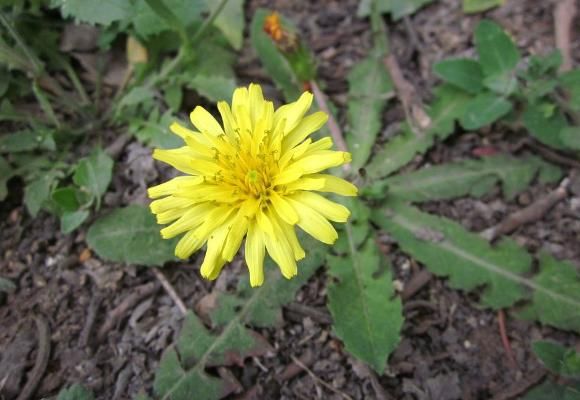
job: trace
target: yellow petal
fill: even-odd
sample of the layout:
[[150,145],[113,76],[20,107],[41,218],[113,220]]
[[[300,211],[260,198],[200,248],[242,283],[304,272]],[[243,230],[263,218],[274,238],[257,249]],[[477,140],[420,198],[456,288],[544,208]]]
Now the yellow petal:
[[226,206],[216,207],[207,214],[205,220],[202,225],[198,227],[195,231],[197,236],[201,238],[206,238],[212,234],[217,228],[223,225],[228,223],[228,219],[230,219],[233,211],[232,207]]
[[294,256],[295,260],[302,260],[305,256],[305,251],[301,246],[298,240],[294,227],[288,224],[283,221],[280,221],[279,225],[281,229],[289,243],[293,251]]
[[183,259],[189,258],[192,253],[200,249],[205,242],[206,241],[200,239],[195,236],[194,231],[189,231],[180,239],[177,245],[175,250],[175,254],[178,258]]
[[319,213],[306,205],[289,198],[287,199],[294,207],[300,216],[300,220],[298,226],[307,233],[316,239],[324,243],[333,244],[339,236],[330,222]]
[[203,178],[196,176],[179,176],[161,184],[148,188],[148,194],[149,198],[153,199],[173,194],[179,191],[183,187],[185,186],[189,188],[197,185],[203,182]]
[[277,235],[274,237],[270,237],[267,235],[263,235],[266,246],[268,252],[271,257],[279,266],[283,276],[288,279],[291,278],[297,274],[297,266],[293,251],[288,241],[281,231],[279,227],[276,230]]
[[344,196],[357,196],[358,192],[358,188],[351,183],[341,178],[332,175],[326,174],[314,174],[309,176],[310,178],[317,179],[321,179],[325,182],[321,189],[310,189],[312,190],[316,190],[324,192],[335,193]]
[[337,151],[325,150],[314,152],[295,161],[287,167],[287,170],[293,170],[298,169],[302,170],[304,174],[309,174],[318,172],[329,168],[338,166],[350,161],[351,159],[350,153]]
[[217,231],[208,239],[206,252],[203,263],[200,268],[200,273],[204,278],[212,280],[216,279],[226,261],[222,258],[222,250],[224,245],[224,241],[228,232],[227,227],[223,227]]
[[224,134],[222,127],[220,125],[210,113],[201,106],[197,106],[190,115],[190,119],[193,124],[200,132],[209,133],[215,135]]
[[261,116],[264,109],[265,102],[262,91],[260,85],[254,84],[249,85],[248,95],[250,115],[253,126],[256,126],[256,123]]
[[310,175],[307,177],[303,177],[297,180],[286,185],[286,192],[291,192],[299,190],[315,190],[319,191],[324,188],[325,182],[324,178],[313,178],[314,175]]
[[265,244],[261,232],[257,227],[255,223],[251,223],[249,226],[248,233],[245,244],[245,259],[248,267],[250,278],[250,283],[252,287],[261,286],[264,280],[264,274],[263,267],[265,252]]
[[305,191],[301,191],[291,195],[291,198],[296,201],[304,204],[321,214],[324,217],[332,221],[339,222],[346,222],[351,212],[344,206],[329,200],[318,194]]
[[209,204],[205,203],[203,204],[199,204],[190,208],[175,222],[161,230],[161,234],[164,239],[168,239],[176,236],[184,232],[197,228],[207,217],[210,211],[211,211],[215,208]]
[[285,133],[291,132],[297,125],[311,106],[313,98],[312,92],[304,92],[296,102],[284,105],[277,109],[274,115],[274,127],[283,119],[286,119]]
[[249,102],[249,93],[247,88],[245,87],[240,87],[236,89],[235,90],[232,97],[232,110],[236,110],[239,106],[242,106],[249,110],[250,105]]
[[195,204],[197,202],[192,199],[181,197],[169,196],[164,198],[153,201],[150,205],[151,211],[155,214],[163,213],[172,209],[176,209],[189,207]]
[[309,135],[318,130],[327,122],[329,116],[325,113],[320,111],[307,116],[301,120],[295,128],[284,138],[283,147],[285,150],[290,149],[297,145],[307,138]]
[[299,219],[298,215],[292,206],[282,196],[278,195],[276,191],[272,191],[270,197],[274,209],[280,218],[287,223],[291,225],[295,225]]
[[196,170],[191,167],[191,160],[196,156],[188,146],[184,146],[179,148],[166,150],[167,149],[155,149],[153,152],[153,158],[166,163],[172,166],[178,170],[187,174],[193,175],[197,175]]
[[232,261],[235,255],[238,251],[240,247],[241,243],[243,239],[246,234],[248,227],[248,218],[243,215],[240,210],[237,215],[232,222],[229,228],[229,232],[227,236],[225,244],[223,249],[222,256],[228,262]]

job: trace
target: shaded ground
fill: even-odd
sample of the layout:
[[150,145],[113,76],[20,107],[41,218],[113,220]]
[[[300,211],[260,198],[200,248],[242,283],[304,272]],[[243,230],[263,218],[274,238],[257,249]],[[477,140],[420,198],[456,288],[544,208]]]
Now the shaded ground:
[[[0,300],[0,377],[9,368],[11,375],[3,384],[5,398],[12,399],[30,375],[38,349],[33,315],[43,315],[49,323],[52,349],[36,398],[55,395],[62,386],[79,381],[95,391],[98,399],[131,399],[141,389],[149,390],[162,350],[173,342],[180,325],[180,313],[149,270],[101,262],[86,249],[83,229],[71,236],[60,235],[57,219],[44,215],[32,220],[21,206],[20,182],[11,181],[10,198],[0,206],[0,273],[16,282],[19,290]],[[371,399],[381,396],[375,385],[381,385],[387,399],[513,399],[546,374],[529,350],[532,341],[548,337],[574,345],[573,336],[507,317],[507,330],[518,366],[511,366],[501,342],[496,314],[478,309],[473,298],[449,289],[444,281],[432,278],[404,300],[406,320],[400,345],[393,355],[388,369],[378,382],[362,367],[344,354],[341,343],[332,335],[325,306],[325,276],[321,271],[300,291],[295,303],[286,309],[284,326],[260,331],[276,351],[269,356],[248,360],[243,368],[235,367],[230,369],[242,386],[240,398],[251,398],[249,392],[263,399]],[[458,0],[443,0],[420,11],[405,22],[390,23],[392,47],[407,78],[416,86],[426,102],[435,80],[429,69],[434,61],[450,56],[472,55],[471,33],[478,20],[484,16],[498,20],[510,31],[527,53],[544,53],[553,47],[552,3],[543,1],[508,1],[507,6],[484,15],[464,16]],[[357,1],[253,1],[248,6],[248,16],[259,6],[274,7],[297,23],[320,60],[320,75],[332,100],[342,108],[346,103],[346,75],[352,65],[366,55],[371,42],[368,21],[356,18]],[[543,249],[580,264],[580,193],[576,193],[557,205],[542,221],[516,231],[513,236],[533,252]],[[428,204],[425,210],[452,218],[475,232],[496,224],[510,213],[553,188],[535,184],[513,202],[505,202],[498,192],[481,199],[466,199]],[[137,143],[129,143],[120,155],[105,203],[109,207],[145,201],[145,187],[170,173],[146,157],[147,150]],[[412,167],[470,157],[474,149],[483,145],[506,149],[514,140],[513,133],[493,132],[455,137],[414,161]],[[188,307],[195,308],[214,285],[200,279],[197,272],[199,260],[193,259],[190,264],[168,267],[164,271]],[[399,251],[386,236],[381,247],[392,261],[401,290],[407,289],[426,276],[421,267]],[[248,45],[239,62],[240,83],[258,81],[274,92]],[[385,137],[391,124],[404,118],[400,107],[392,105],[384,115]],[[243,267],[236,261],[214,284],[224,287]],[[299,369],[292,375],[292,355],[308,365],[316,379]],[[102,328],[116,316],[120,316],[106,331]],[[330,391],[319,380],[331,385],[336,391]]]

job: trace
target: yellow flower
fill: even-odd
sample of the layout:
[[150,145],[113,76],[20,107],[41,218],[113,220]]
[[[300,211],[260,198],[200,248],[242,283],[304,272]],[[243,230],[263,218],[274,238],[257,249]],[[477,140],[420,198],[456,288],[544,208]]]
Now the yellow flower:
[[169,129],[184,140],[185,146],[175,149],[153,151],[153,157],[170,165],[186,174],[148,189],[149,198],[155,199],[150,206],[160,224],[172,223],[161,230],[162,237],[167,239],[185,233],[176,246],[175,255],[184,260],[207,243],[207,249],[200,273],[206,279],[215,279],[226,262],[232,261],[245,236],[245,258],[249,269],[251,286],[260,286],[264,281],[263,264],[266,251],[279,266],[283,275],[289,279],[297,274],[297,261],[306,256],[296,236],[295,225],[323,243],[333,244],[339,235],[329,221],[345,222],[350,214],[347,208],[313,192],[328,192],[346,196],[356,196],[358,188],[343,179],[320,172],[328,168],[341,165],[351,160],[350,153],[331,150],[332,140],[328,137],[314,141],[309,136],[322,127],[327,120],[326,113],[318,112],[305,116],[313,100],[312,93],[306,92],[295,102],[283,106],[275,110],[272,102],[264,100],[260,85],[252,84],[247,88],[237,88],[233,95],[231,109],[227,102],[218,102],[217,106],[222,119],[223,127],[202,107],[197,106],[189,116],[197,131],[190,130],[174,122]]

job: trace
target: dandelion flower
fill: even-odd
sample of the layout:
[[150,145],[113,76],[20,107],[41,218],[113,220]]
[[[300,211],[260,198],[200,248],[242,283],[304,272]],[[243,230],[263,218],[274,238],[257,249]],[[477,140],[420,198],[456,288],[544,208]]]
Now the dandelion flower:
[[325,192],[348,196],[356,196],[357,188],[346,180],[321,172],[326,169],[344,164],[351,160],[350,153],[331,150],[332,142],[329,136],[315,141],[309,135],[322,127],[327,120],[326,113],[318,112],[305,116],[313,100],[312,93],[306,92],[296,101],[275,110],[272,102],[264,100],[260,85],[252,84],[248,87],[237,88],[233,95],[231,109],[227,102],[218,102],[217,106],[222,120],[222,125],[204,108],[197,106],[189,116],[197,131],[191,130],[177,123],[171,124],[171,131],[182,138],[186,145],[176,149],[157,149],[152,153],[154,158],[170,165],[185,174],[148,189],[149,198],[156,199],[149,205],[159,224],[170,224],[161,230],[162,237],[167,239],[183,234],[175,249],[176,256],[184,260],[207,243],[207,249],[200,273],[206,279],[216,279],[226,262],[231,262],[245,239],[245,259],[248,266],[251,286],[260,286],[264,279],[263,265],[266,251],[277,264],[285,278],[291,278],[297,274],[297,262],[306,256],[297,238],[295,225],[322,243],[333,244],[339,235],[329,221],[346,222],[351,212],[346,208],[314,192]]

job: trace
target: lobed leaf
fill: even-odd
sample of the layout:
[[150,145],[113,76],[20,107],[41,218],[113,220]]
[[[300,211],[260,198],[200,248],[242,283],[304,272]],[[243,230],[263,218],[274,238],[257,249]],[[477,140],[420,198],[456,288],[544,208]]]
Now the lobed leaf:
[[147,207],[134,205],[115,210],[106,216],[95,221],[89,229],[86,238],[88,244],[103,260],[150,266],[161,266],[166,262],[175,260],[173,253],[176,241],[161,239],[159,231],[160,229],[154,217]]
[[376,47],[369,56],[354,66],[348,75],[349,89],[349,97],[347,113],[349,128],[347,138],[348,147],[352,155],[352,167],[357,169],[365,165],[370,155],[377,136],[382,126],[382,114],[388,100],[388,96],[393,90],[392,83],[383,62],[384,53]]
[[519,314],[521,318],[538,320],[543,323],[562,329],[580,332],[580,275],[571,264],[557,260],[545,253],[539,256],[539,273],[533,277],[533,286],[544,289],[534,291],[530,304]]
[[[356,231],[356,226],[363,227],[368,234],[369,222],[361,213],[356,213],[353,222],[347,222],[345,230],[334,247],[340,255],[327,255],[328,273],[336,279],[330,282],[328,288],[328,307],[333,317],[335,334],[344,342],[346,350],[375,369],[379,374],[383,372],[389,355],[396,347],[400,339],[399,332],[403,324],[402,307],[400,299],[395,295],[392,283],[391,266],[379,253],[374,237]],[[358,200],[350,200],[361,204],[352,210],[365,206]]]
[[449,278],[449,285],[453,288],[471,291],[484,287],[480,300],[484,306],[496,309],[509,307],[526,296],[523,274],[531,272],[531,257],[527,252],[519,248],[513,241],[504,240],[494,247],[478,235],[468,232],[460,225],[450,220],[424,213],[415,208],[396,201],[388,201],[385,210],[374,212],[373,221],[395,238],[401,248],[423,264],[436,275]]
[[387,176],[398,170],[413,159],[416,154],[425,152],[434,145],[436,139],[443,140],[453,133],[455,122],[463,113],[466,101],[471,97],[468,93],[449,85],[443,85],[435,89],[436,99],[428,111],[431,121],[431,128],[425,133],[414,133],[408,124],[403,124],[401,133],[391,139],[375,154],[366,168],[367,176],[372,180]]
[[159,399],[170,400],[188,400],[194,398],[198,400],[220,399],[233,390],[224,379],[213,377],[206,373],[205,369],[210,366],[241,364],[246,357],[263,354],[271,349],[261,336],[248,329],[246,325],[269,327],[281,322],[281,306],[294,298],[296,292],[316,270],[321,264],[325,250],[322,246],[310,240],[305,242],[308,257],[299,265],[299,274],[290,281],[284,279],[272,262],[267,262],[267,276],[263,285],[257,288],[251,288],[248,279],[244,277],[235,294],[216,292],[215,305],[210,311],[212,326],[211,331],[203,325],[199,318],[191,312],[187,315],[175,348],[168,349],[163,356],[154,383],[154,390]]
[[556,181],[561,178],[562,173],[560,169],[536,157],[517,158],[506,155],[495,155],[475,160],[469,160],[423,168],[409,173],[397,175],[374,183],[364,188],[363,194],[371,198],[379,199],[387,196],[392,196],[402,200],[417,202],[455,198],[465,196],[481,197],[487,193],[498,183],[502,184],[505,197],[511,199],[518,193],[526,189],[530,182],[539,175],[541,181],[546,183]]
[[550,341],[535,341],[532,347],[535,354],[550,371],[558,375],[574,377],[580,377],[580,353],[576,352],[573,348],[567,348],[557,343]]

